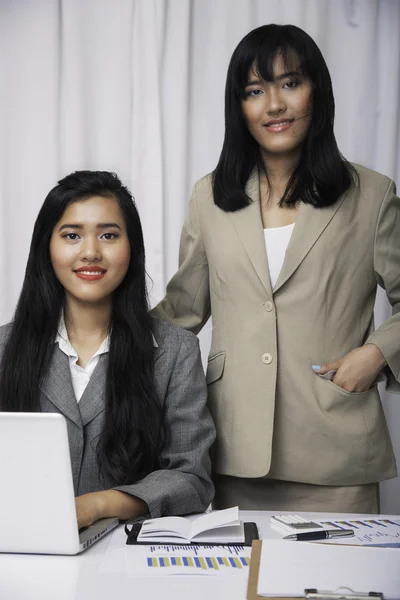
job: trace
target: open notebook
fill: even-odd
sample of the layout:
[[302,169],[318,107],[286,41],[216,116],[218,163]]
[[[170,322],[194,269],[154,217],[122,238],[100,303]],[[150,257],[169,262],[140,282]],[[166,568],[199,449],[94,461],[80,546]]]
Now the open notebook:
[[244,524],[239,520],[239,511],[238,507],[233,507],[228,509],[193,515],[185,517],[163,517],[144,521],[137,537],[138,542],[153,543],[151,542],[164,543],[185,544],[203,542],[220,544],[227,543],[234,543],[243,544],[245,541]]

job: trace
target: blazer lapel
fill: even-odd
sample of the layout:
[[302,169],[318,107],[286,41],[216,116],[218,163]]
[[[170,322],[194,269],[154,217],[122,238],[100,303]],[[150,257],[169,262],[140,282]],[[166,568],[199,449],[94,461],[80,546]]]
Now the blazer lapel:
[[156,339],[153,334],[154,352],[154,362],[155,362],[164,354],[165,350],[166,349],[158,344]]
[[46,396],[59,410],[63,414],[82,429],[82,422],[80,413],[73,388],[69,364],[69,360],[66,354],[61,351],[58,344],[54,344],[54,349],[48,370],[41,387],[41,390]]
[[295,225],[285,256],[284,262],[277,281],[272,292],[276,293],[293,274],[309,252],[332,219],[342,203],[346,195],[344,194],[335,204],[321,209],[315,208],[308,204],[301,204],[297,217]]
[[[102,354],[99,359],[99,361],[82,396],[78,405],[83,426],[85,426],[105,409],[106,403],[105,397],[107,368],[108,354]],[[159,346],[154,338],[155,351],[154,360],[156,361],[165,351],[165,349]]]
[[252,201],[249,206],[241,210],[228,213],[239,236],[246,252],[257,274],[269,296],[272,300],[272,292],[266,252],[264,233],[260,209],[259,188],[259,180],[258,169],[255,167],[246,185],[246,192]]
[[106,379],[108,354],[103,354],[99,356],[99,361],[83,393],[79,403],[79,409],[83,425],[84,426],[92,420],[105,409],[105,401]]

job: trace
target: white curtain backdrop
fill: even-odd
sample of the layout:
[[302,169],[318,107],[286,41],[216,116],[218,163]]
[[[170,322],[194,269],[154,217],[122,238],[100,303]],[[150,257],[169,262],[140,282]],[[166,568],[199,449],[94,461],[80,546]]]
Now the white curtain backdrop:
[[[230,55],[241,38],[253,28],[266,23],[292,23],[305,29],[320,46],[332,74],[337,109],[336,133],[340,149],[347,158],[389,175],[400,185],[400,2],[396,0],[0,0],[0,324],[10,320],[20,291],[34,220],[47,192],[64,175],[76,169],[115,170],[136,197],[145,233],[148,271],[151,278],[151,296],[153,303],[162,297],[167,281],[176,269],[180,231],[190,190],[196,179],[214,169],[222,145],[224,122],[224,83]],[[400,398],[384,394],[384,405],[400,466]],[[382,511],[400,513],[400,478],[382,484]],[[378,324],[391,314],[383,292],[378,295],[376,315]],[[203,353],[208,352],[210,325],[201,334]]]

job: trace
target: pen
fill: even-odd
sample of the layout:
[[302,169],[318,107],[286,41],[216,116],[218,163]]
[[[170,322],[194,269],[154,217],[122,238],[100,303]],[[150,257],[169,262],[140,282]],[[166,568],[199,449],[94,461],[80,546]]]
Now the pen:
[[323,530],[311,532],[305,532],[294,534],[289,535],[282,538],[288,540],[307,541],[313,541],[317,540],[330,539],[340,537],[347,537],[354,536],[354,530],[344,529],[342,530]]

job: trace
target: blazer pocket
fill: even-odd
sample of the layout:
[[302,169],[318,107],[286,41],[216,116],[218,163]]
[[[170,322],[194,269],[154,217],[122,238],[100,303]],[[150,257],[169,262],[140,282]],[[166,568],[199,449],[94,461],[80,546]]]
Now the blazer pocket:
[[377,384],[385,379],[379,377],[372,383],[370,388],[362,392],[350,392],[339,386],[332,381],[337,371],[330,371],[323,375],[317,373],[317,376],[321,379],[325,380],[326,383],[334,389],[346,396],[350,397],[354,397],[366,395],[372,390],[376,388]]
[[221,378],[224,370],[225,362],[226,355],[224,351],[223,351],[211,356],[208,360],[206,375],[206,380],[208,386]]

